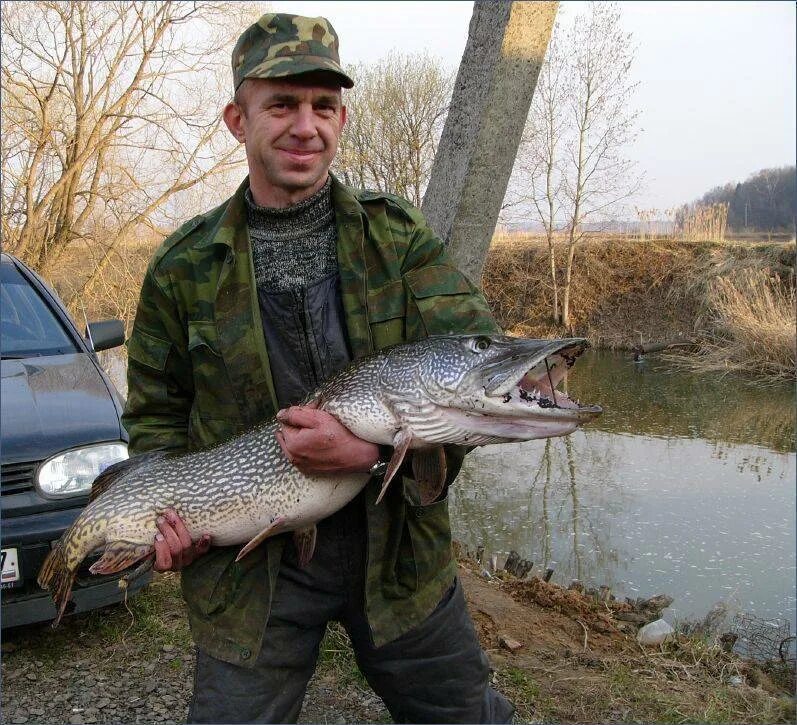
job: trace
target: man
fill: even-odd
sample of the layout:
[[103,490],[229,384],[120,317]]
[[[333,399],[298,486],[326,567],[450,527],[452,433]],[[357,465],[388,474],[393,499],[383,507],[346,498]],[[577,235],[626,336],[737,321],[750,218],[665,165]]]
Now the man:
[[[207,535],[194,542],[175,512],[164,512],[156,539],[156,570],[182,570],[182,586],[198,651],[194,692],[189,719],[193,722],[295,722],[328,620],[340,620],[350,635],[359,666],[398,722],[507,722],[513,707],[488,686],[488,666],[467,613],[452,558],[446,496],[428,506],[418,506],[417,489],[409,477],[397,482],[378,506],[379,471],[390,452],[355,437],[329,414],[297,404],[322,381],[352,360],[384,346],[447,331],[491,332],[497,329],[482,296],[450,263],[441,244],[414,207],[393,195],[347,189],[328,173],[346,117],[340,89],[354,84],[339,66],[337,35],[326,19],[268,13],[244,32],[232,53],[235,99],[223,109],[229,131],[244,145],[250,174],[228,202],[191,220],[166,239],[148,267],[129,347],[129,396],[124,418],[133,455],[156,449],[185,450],[211,445],[276,414],[282,424],[278,439],[287,457],[304,472],[370,471],[375,475],[360,497],[319,524],[314,558],[302,569],[290,538],[274,536],[236,564],[237,547],[211,547]],[[463,450],[448,449],[449,484],[461,464]]]

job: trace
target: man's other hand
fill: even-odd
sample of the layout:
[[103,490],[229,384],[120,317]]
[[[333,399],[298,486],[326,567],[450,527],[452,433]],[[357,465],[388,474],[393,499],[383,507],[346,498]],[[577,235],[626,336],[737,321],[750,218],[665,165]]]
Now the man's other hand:
[[379,450],[376,444],[358,438],[329,413],[318,409],[312,404],[304,406],[293,406],[279,411],[277,415],[279,426],[276,436],[285,456],[304,474],[348,473],[367,472],[379,459]]
[[194,543],[190,534],[181,519],[173,509],[167,509],[157,520],[157,526],[159,530],[155,537],[155,562],[153,567],[155,571],[179,571],[200,556],[206,553],[210,546],[210,535],[206,533]]

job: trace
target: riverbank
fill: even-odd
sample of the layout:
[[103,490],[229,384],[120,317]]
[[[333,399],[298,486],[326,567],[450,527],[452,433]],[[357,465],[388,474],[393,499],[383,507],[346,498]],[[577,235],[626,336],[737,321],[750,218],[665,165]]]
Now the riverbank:
[[[553,323],[548,248],[543,238],[520,234],[497,235],[490,249],[483,278],[484,291],[499,322],[509,333],[531,337],[554,337],[570,334],[587,337],[596,347],[627,349],[652,343],[688,341],[699,355],[693,361],[707,369],[738,367],[743,370],[749,361],[753,372],[762,371],[767,375],[794,377],[794,334],[795,242],[692,242],[670,239],[636,240],[596,236],[576,246],[571,301],[572,328],[568,331]],[[563,274],[565,245],[556,246],[560,278]]]
[[[778,241],[692,242],[674,239],[635,240],[595,235],[576,246],[572,289],[570,330],[552,322],[552,298],[547,245],[542,237],[518,234],[497,234],[489,251],[483,278],[483,290],[500,325],[510,334],[531,337],[584,336],[597,348],[626,349],[650,344],[685,343],[676,349],[684,354],[684,363],[697,370],[737,370],[762,380],[795,378],[795,242]],[[144,272],[158,242],[140,242],[126,246],[123,254],[117,254],[92,292],[81,294],[71,306],[76,319],[98,319],[112,317],[122,319],[130,332]],[[70,300],[90,270],[91,250],[76,248],[66,255],[50,279],[63,299]],[[560,279],[563,275],[565,250],[562,243],[556,249]]]
[[[794,701],[772,690],[772,684],[739,659],[697,639],[681,636],[662,647],[642,648],[605,606],[558,587],[513,579],[483,578],[475,561],[460,560],[460,575],[479,635],[493,667],[493,684],[517,704],[516,722],[728,722],[773,723],[794,721]],[[176,574],[158,575],[151,586],[128,604],[69,618],[55,632],[44,624],[3,633],[3,723],[29,723],[184,722],[191,688],[194,657]],[[358,672],[343,629],[332,626],[322,646],[318,669],[309,687],[300,722],[390,722],[389,715]],[[512,651],[505,646],[511,640],[522,646]]]

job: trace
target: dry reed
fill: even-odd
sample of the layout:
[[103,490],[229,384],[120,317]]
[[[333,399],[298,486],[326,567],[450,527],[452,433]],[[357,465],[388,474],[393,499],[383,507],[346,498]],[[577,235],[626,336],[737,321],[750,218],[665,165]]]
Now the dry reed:
[[709,285],[708,302],[712,312],[712,320],[715,332],[701,344],[699,357],[692,359],[692,366],[701,370],[737,371],[775,380],[795,379],[795,327],[797,323],[794,286],[765,270],[746,270],[734,279],[718,276]]
[[675,230],[678,238],[688,241],[723,241],[726,235],[728,212],[728,203],[718,203],[709,205],[691,205],[680,208],[676,213],[675,220]]

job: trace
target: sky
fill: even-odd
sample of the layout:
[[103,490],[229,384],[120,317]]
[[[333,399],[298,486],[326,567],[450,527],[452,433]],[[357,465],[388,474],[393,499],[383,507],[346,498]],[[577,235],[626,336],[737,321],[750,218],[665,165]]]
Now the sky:
[[[795,164],[797,127],[795,7],[794,2],[637,2],[629,0],[620,3],[623,29],[631,33],[637,51],[631,73],[639,85],[633,103],[640,112],[641,134],[627,152],[645,175],[645,184],[634,204],[641,208],[666,209],[695,199],[714,186],[744,180],[758,169]],[[459,0],[371,2],[314,1],[269,3],[268,10],[329,17],[339,35],[342,63],[374,62],[394,48],[406,53],[427,52],[455,72],[465,47],[473,3]],[[560,2],[563,23],[583,9],[584,2]]]

